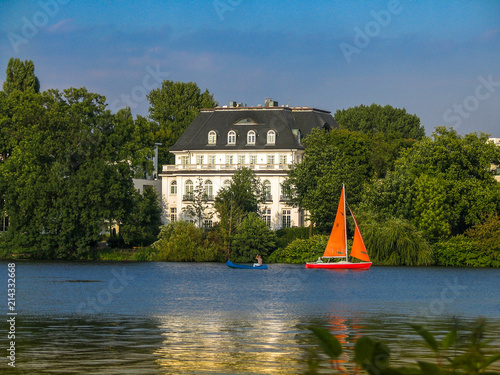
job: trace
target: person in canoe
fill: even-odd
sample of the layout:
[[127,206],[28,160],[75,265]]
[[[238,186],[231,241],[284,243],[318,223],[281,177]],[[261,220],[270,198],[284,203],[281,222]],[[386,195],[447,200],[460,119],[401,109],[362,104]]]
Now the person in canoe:
[[258,266],[262,266],[262,259],[259,253],[256,257],[257,263],[254,264],[254,267]]

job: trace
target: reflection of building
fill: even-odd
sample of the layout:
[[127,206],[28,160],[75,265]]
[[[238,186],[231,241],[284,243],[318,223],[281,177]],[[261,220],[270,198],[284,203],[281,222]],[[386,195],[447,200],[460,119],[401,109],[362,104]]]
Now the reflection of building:
[[304,154],[303,137],[310,133],[313,128],[320,127],[327,129],[338,126],[329,112],[308,107],[298,107],[278,106],[277,102],[266,98],[265,106],[247,107],[232,101],[229,106],[201,110],[198,116],[169,151],[175,155],[175,165],[163,165],[162,182],[163,201],[167,203],[167,216],[168,220],[190,219],[182,215],[182,209],[192,202],[194,190],[200,177],[210,201],[213,201],[219,189],[228,184],[235,170],[240,167],[251,168],[264,184],[267,200],[264,210],[264,218],[273,229],[304,225],[304,214],[289,205],[287,196],[282,192],[281,185],[286,178],[286,173],[290,165],[300,162]]
[[[495,176],[495,178],[499,183],[500,181],[500,166],[494,165],[492,165],[491,168]],[[496,145],[500,147],[500,138],[490,138],[488,139]]]

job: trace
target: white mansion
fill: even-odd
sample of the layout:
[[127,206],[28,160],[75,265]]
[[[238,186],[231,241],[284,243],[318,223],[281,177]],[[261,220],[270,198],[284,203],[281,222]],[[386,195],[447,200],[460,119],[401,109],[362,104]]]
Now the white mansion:
[[304,225],[304,212],[289,205],[287,197],[282,193],[281,185],[286,178],[289,166],[302,160],[304,149],[302,139],[315,127],[329,128],[338,127],[330,112],[308,107],[298,107],[278,106],[277,102],[266,98],[265,106],[249,107],[232,102],[227,106],[201,110],[201,112],[169,151],[175,155],[175,165],[164,165],[161,174],[162,192],[168,221],[193,219],[184,214],[182,209],[192,203],[193,193],[201,177],[205,191],[212,202],[220,189],[230,182],[232,175],[237,168],[242,167],[250,168],[263,183],[267,198],[264,210],[264,218],[272,229]]

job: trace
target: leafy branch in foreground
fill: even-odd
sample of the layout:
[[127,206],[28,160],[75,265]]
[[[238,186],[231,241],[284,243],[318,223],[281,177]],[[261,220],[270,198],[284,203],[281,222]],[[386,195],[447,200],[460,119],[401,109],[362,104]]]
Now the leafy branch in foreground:
[[[463,375],[496,374],[489,368],[492,364],[500,359],[500,354],[488,355],[485,349],[485,323],[484,319],[478,319],[467,334],[461,334],[456,326],[450,330],[440,342],[434,335],[419,325],[409,324],[422,337],[426,344],[434,353],[436,357],[436,363],[421,360],[416,362],[418,366],[408,367],[389,367],[390,352],[386,345],[369,337],[365,336],[358,339],[354,348],[354,361],[352,374],[366,373],[372,375]],[[318,340],[322,351],[329,357],[334,374],[351,374],[344,367],[340,366],[340,360],[343,350],[340,343],[327,329],[319,327],[312,327],[311,330]],[[314,357],[309,363],[309,368],[307,374],[317,374],[319,357]]]

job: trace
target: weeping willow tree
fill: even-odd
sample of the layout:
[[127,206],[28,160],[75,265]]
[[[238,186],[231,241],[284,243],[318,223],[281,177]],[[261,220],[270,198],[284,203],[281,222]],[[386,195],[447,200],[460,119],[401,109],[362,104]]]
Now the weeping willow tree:
[[364,241],[371,259],[377,264],[382,265],[392,265],[397,266],[401,265],[414,266],[432,265],[433,261],[433,255],[431,247],[423,236],[422,232],[418,231],[415,226],[403,219],[396,218],[392,218],[384,221],[376,220],[369,220],[360,226],[363,233]]

